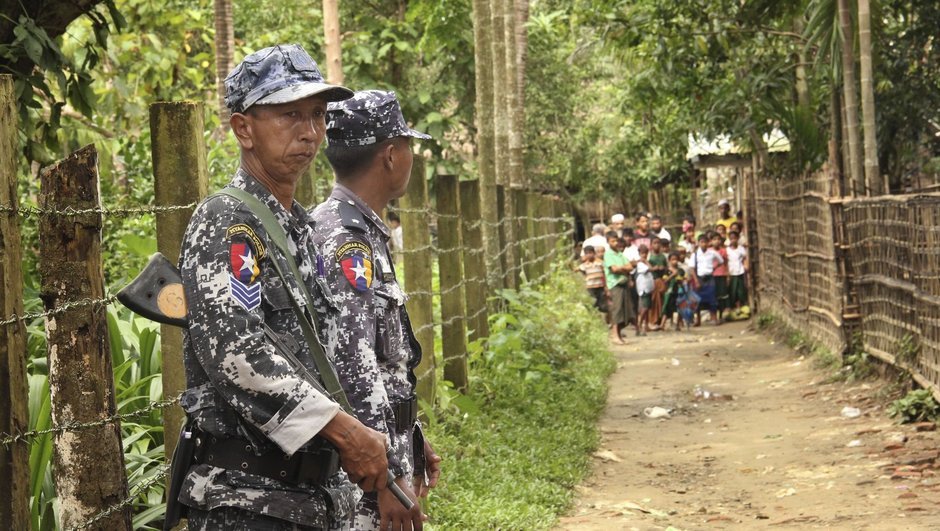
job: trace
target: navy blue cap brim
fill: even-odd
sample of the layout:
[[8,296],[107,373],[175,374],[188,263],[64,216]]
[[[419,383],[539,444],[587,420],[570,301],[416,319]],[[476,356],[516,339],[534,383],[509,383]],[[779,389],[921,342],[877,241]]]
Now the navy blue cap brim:
[[401,135],[402,136],[411,137],[420,139],[425,140],[429,140],[433,138],[429,135],[409,128],[407,132]]
[[345,87],[325,83],[311,82],[306,82],[289,86],[267,95],[252,103],[252,105],[268,105],[288,103],[316,95],[322,95],[328,102],[332,102],[345,100],[353,96],[354,92]]

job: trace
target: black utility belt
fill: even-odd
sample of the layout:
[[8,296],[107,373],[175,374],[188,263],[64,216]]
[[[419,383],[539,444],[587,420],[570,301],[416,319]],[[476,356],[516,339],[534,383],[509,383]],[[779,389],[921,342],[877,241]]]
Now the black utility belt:
[[299,451],[290,456],[278,450],[271,450],[257,455],[249,442],[243,440],[218,438],[204,433],[197,436],[198,451],[201,456],[200,462],[221,468],[241,471],[248,474],[257,475],[292,484],[313,484],[322,485],[339,470],[339,453],[331,447],[308,451]]
[[413,396],[411,398],[404,401],[392,404],[392,408],[394,412],[396,424],[396,431],[400,433],[404,432],[413,428],[417,419],[418,407],[417,397]]

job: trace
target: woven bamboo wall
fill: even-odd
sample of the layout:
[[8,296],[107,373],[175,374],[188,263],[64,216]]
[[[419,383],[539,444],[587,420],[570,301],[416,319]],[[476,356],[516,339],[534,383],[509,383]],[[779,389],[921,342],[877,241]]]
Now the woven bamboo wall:
[[829,198],[829,180],[824,171],[803,180],[758,179],[756,186],[756,221],[761,246],[757,249],[761,266],[758,289],[761,305],[785,319],[788,325],[805,333],[834,352],[840,353],[847,347],[842,320],[843,294],[843,282],[837,266],[833,226],[833,213]]
[[848,251],[847,259],[852,261],[856,276],[854,284],[857,292],[862,316],[861,325],[866,351],[888,362],[907,368],[923,387],[940,388],[940,244],[940,194],[878,197],[846,200],[843,205]]

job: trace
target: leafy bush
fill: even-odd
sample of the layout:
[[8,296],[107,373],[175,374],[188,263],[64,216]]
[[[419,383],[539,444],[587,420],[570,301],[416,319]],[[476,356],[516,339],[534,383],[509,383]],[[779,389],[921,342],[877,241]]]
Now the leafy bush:
[[606,400],[606,378],[615,367],[607,346],[605,325],[586,299],[581,281],[559,270],[541,290],[528,285],[519,290],[499,293],[506,311],[491,316],[491,336],[474,347],[471,359],[471,391],[464,397],[451,391],[440,394],[442,401],[428,421],[428,437],[445,460],[441,483],[433,493],[428,511],[434,529],[550,529],[558,514],[568,506],[572,489],[589,470],[589,456],[599,441],[595,422]]
[[890,404],[887,410],[890,417],[897,418],[901,424],[925,421],[935,420],[940,412],[940,404],[937,403],[930,390],[921,389],[909,392],[906,396],[895,401]]

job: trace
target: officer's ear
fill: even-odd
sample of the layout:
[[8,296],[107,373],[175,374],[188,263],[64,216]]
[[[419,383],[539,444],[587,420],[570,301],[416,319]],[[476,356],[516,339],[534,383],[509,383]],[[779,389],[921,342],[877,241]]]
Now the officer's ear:
[[251,116],[249,110],[247,114],[239,113],[233,113],[230,118],[230,126],[240,145],[243,150],[250,150],[253,146],[253,141],[251,133]]
[[386,139],[380,150],[384,171],[392,171],[394,168],[397,161],[396,145],[393,139]]

